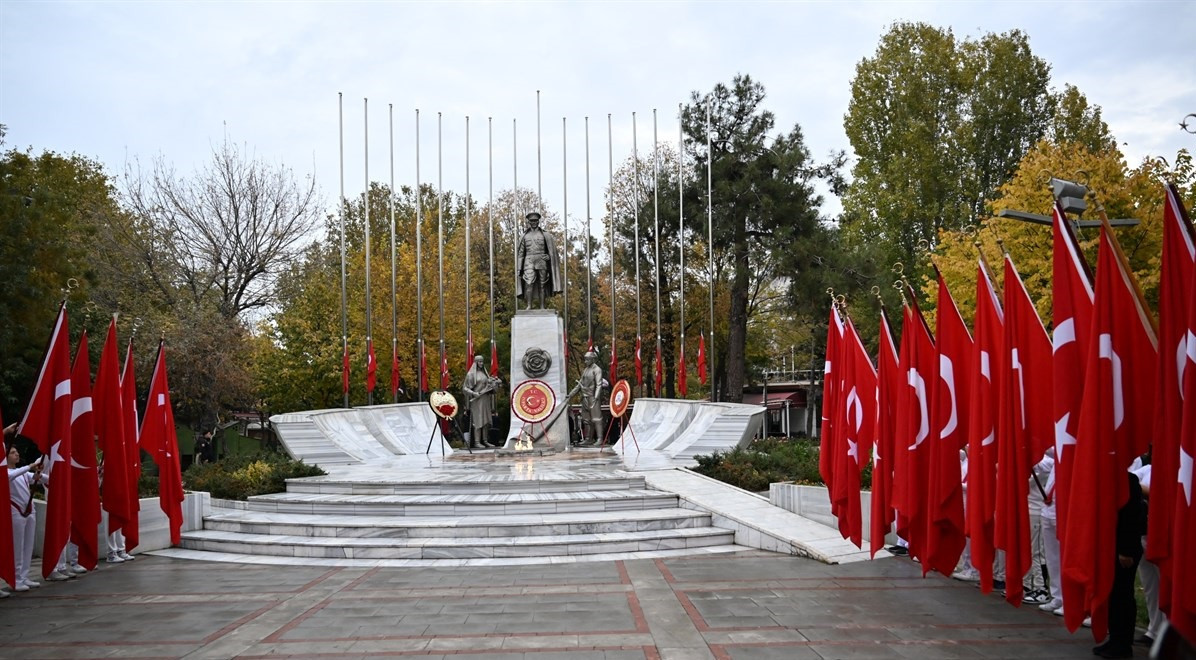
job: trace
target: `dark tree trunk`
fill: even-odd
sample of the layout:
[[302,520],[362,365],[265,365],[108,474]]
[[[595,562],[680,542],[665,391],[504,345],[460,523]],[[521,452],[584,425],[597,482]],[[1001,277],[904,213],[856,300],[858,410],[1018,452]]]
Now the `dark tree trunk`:
[[730,402],[742,402],[745,373],[745,356],[747,321],[747,308],[749,288],[748,247],[746,237],[746,228],[744,222],[738,222],[735,229],[734,266],[730,296],[729,327],[726,354],[726,373],[723,400]]

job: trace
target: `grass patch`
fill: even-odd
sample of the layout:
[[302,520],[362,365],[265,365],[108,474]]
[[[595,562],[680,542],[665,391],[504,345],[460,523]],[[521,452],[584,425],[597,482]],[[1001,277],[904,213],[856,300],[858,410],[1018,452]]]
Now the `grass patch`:
[[[789,482],[811,485],[822,485],[822,480],[819,471],[819,443],[815,440],[804,438],[768,438],[753,441],[747,448],[737,448],[730,451],[695,456],[698,466],[695,471],[724,482],[754,492],[767,491],[770,483]],[[861,471],[861,484],[864,489],[871,489],[871,463]]]
[[249,496],[282,492],[286,490],[285,479],[325,475],[325,471],[314,465],[308,465],[284,454],[273,452],[231,455],[214,463],[192,465],[183,474],[184,487],[189,490],[209,492],[213,497],[234,500],[246,500]]

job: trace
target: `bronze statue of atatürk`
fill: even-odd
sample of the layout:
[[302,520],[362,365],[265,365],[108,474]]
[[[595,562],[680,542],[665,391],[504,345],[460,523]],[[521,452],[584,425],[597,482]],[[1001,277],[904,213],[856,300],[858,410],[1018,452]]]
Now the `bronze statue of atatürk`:
[[564,292],[559,258],[552,235],[540,228],[541,215],[535,212],[526,214],[527,227],[518,244],[516,259],[517,274],[516,290],[517,296],[526,302],[526,309],[531,309],[534,302],[538,301],[540,310],[545,308],[545,298]]

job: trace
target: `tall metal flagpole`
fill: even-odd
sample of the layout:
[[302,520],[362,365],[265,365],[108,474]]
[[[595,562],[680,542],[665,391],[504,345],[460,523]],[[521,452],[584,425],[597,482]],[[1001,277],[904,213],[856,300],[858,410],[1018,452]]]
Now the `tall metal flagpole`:
[[[368,126],[368,97],[363,100],[364,126],[364,193],[363,197],[365,210],[364,216],[365,226],[365,291],[366,303],[365,307],[366,317],[367,378],[368,380],[369,356],[372,350],[372,314],[371,283],[370,263],[371,265],[370,220],[369,185]],[[373,405],[373,390],[367,386],[367,405]]]
[[445,339],[444,292],[444,268],[443,255],[444,249],[443,226],[443,202],[442,179],[443,171],[442,160],[442,113],[438,112],[438,179],[437,186],[438,246],[437,250],[438,260],[438,282],[439,338],[439,360],[438,371],[440,375],[440,389],[446,388],[444,368],[446,364]]
[[[567,175],[567,119],[562,116],[562,168],[563,190],[563,255],[562,264],[564,285],[563,290],[563,321],[566,358],[568,357],[569,328],[569,306],[568,301],[569,283],[568,268],[569,242],[568,190]],[[567,372],[567,358],[564,366]]]
[[593,338],[592,311],[592,299],[591,282],[592,278],[591,255],[591,210],[590,187],[589,128],[588,115],[585,119],[585,170],[586,192],[586,221],[584,239],[586,247],[586,276],[587,310],[586,314],[587,320],[587,335],[588,345],[592,344]]
[[[662,356],[661,317],[661,278],[659,210],[659,172],[658,153],[659,147],[657,127],[657,110],[653,108],[653,173],[654,215],[655,263],[654,267],[655,279],[656,307],[656,352],[654,358],[654,372],[663,373],[663,365],[659,364]],[[656,396],[660,396],[660,384],[654,375],[653,380],[653,391]]]
[[714,276],[713,239],[712,173],[713,161],[711,123],[711,104],[708,102],[706,117],[708,160],[708,195],[707,199],[708,215],[708,235],[709,305],[710,341],[707,350],[708,370],[710,381],[710,397],[712,402],[717,400],[715,393],[714,351],[715,343],[714,331],[715,327],[714,306],[714,289],[715,281]]
[[610,251],[610,270],[611,340],[610,356],[611,364],[617,367],[616,328],[615,266],[615,226],[613,176],[613,140],[612,115],[608,112],[608,212]]
[[536,123],[537,149],[537,190],[538,206],[537,211],[543,213],[544,209],[542,190],[541,144],[541,119],[540,90],[536,90],[536,113],[537,119]]
[[470,127],[469,117],[465,116],[465,145],[466,149],[465,160],[466,167],[465,178],[465,194],[466,198],[465,213],[465,319],[466,333],[466,349],[467,371],[473,359],[473,348],[471,318],[471,290],[470,281],[471,259],[471,209],[470,186]]
[[417,400],[423,402],[423,384],[426,378],[425,351],[422,316],[422,226],[423,222],[422,197],[422,187],[420,175],[420,112],[418,107],[415,111],[416,117],[415,153],[416,157],[415,171],[416,175],[416,278],[417,300],[417,352],[416,361],[418,365],[417,372]]
[[512,211],[513,215],[512,224],[512,254],[514,261],[516,282],[513,291],[515,295],[515,309],[518,310],[518,282],[520,275],[518,265],[518,246],[520,238],[518,231],[521,219],[518,187],[517,168],[517,119],[513,118],[512,122],[513,130],[513,189]]
[[495,349],[496,334],[495,329],[494,296],[495,283],[494,278],[494,231],[493,210],[494,206],[493,191],[493,140],[492,117],[488,117],[488,167],[489,189],[489,201],[487,209],[487,214],[489,234],[489,301],[490,323],[490,343],[492,354]]
[[[678,233],[679,253],[679,313],[680,347],[678,354],[678,379],[684,371],[685,349],[685,262],[684,255],[685,249],[684,228],[683,193],[683,165],[684,161],[683,146],[682,104],[678,103],[678,187],[679,209],[679,229]],[[686,388],[687,384],[682,384],[681,388]]]
[[[642,363],[642,359],[639,354],[642,340],[641,309],[640,255],[640,228],[639,211],[640,191],[639,186],[640,182],[637,137],[637,122],[636,113],[632,111],[633,125],[633,156],[634,178],[634,198],[633,209],[635,226],[634,230],[635,272],[636,322],[636,359]],[[643,388],[641,387],[639,395],[643,396]]]
[[[347,370],[343,378],[347,379],[348,350],[347,331],[347,284],[344,210],[345,206],[344,185],[344,149],[343,126],[343,94],[338,92],[339,135],[340,171],[340,203],[339,210],[340,232],[341,274],[341,299],[343,354],[344,364],[341,368]],[[347,386],[344,392],[344,407],[349,408],[349,394]]]
[[[390,171],[389,211],[391,275],[392,339],[392,365],[396,364],[397,360],[397,255],[394,200],[395,196],[394,181],[394,148],[393,125],[393,104],[388,104],[390,150],[389,148]],[[397,403],[397,383],[392,380],[392,403]]]

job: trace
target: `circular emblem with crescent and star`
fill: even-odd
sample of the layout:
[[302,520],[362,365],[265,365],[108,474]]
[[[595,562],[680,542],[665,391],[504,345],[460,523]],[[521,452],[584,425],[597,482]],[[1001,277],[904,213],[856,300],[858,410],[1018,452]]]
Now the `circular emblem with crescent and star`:
[[625,413],[630,402],[631,394],[630,385],[626,379],[620,379],[612,389],[610,400],[610,407],[611,413],[615,418],[620,417]]
[[533,379],[525,381],[516,387],[511,396],[511,405],[513,413],[521,420],[527,423],[538,423],[547,418],[554,410],[556,397],[554,392],[548,384],[542,381]]

